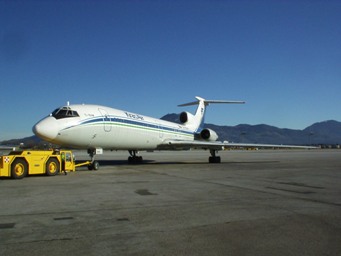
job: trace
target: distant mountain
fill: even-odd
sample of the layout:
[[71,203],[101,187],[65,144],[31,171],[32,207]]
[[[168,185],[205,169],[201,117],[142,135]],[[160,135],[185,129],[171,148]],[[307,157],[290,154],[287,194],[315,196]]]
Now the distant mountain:
[[[221,141],[225,141],[244,143],[257,143],[280,144],[305,145],[316,144],[341,144],[341,122],[331,120],[313,124],[303,130],[287,129],[278,128],[276,127],[263,124],[257,125],[242,124],[235,126],[222,126],[211,124],[205,124],[205,127],[209,128],[217,132]],[[179,123],[179,115],[174,113],[165,115],[160,119]]]
[[310,134],[310,135],[315,142],[322,141],[326,143],[324,144],[332,144],[333,142],[337,142],[337,144],[341,144],[341,122],[340,122],[333,120],[329,120],[322,122],[316,123],[308,127],[303,130],[305,133]]
[[[255,125],[242,124],[235,126],[222,126],[211,124],[205,124],[205,127],[214,130],[218,135],[220,141],[226,141],[244,143],[256,143],[279,144],[306,145],[332,145],[341,144],[341,122],[330,120],[329,121],[319,122],[312,125],[302,130],[288,129],[283,129],[263,124]],[[24,147],[31,148],[35,147],[44,148],[49,147],[50,144],[33,135],[25,138],[8,140],[0,142],[0,145],[17,146],[23,143]],[[174,113],[165,115],[161,119],[173,122],[180,123],[179,114]]]
[[17,147],[21,144],[23,148],[33,148],[38,147],[42,148],[47,146],[49,144],[36,136],[34,135],[32,136],[19,139],[14,139],[3,141],[0,142],[1,145],[8,146],[13,146]]

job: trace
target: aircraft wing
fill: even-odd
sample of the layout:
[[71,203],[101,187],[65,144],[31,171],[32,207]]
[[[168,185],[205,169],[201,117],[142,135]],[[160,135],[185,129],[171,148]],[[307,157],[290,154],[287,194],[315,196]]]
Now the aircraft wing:
[[197,149],[204,149],[223,150],[224,148],[224,143],[218,141],[214,142],[210,142],[197,140],[192,141],[180,140],[165,140],[162,144],[158,145],[157,149],[164,150],[176,150]]
[[208,142],[210,141],[193,140],[195,141],[177,140],[166,140],[158,146],[158,149],[163,150],[170,150],[193,149],[205,149],[218,150],[222,150],[230,148],[284,148],[291,149],[289,148],[296,149],[315,149],[318,147],[306,146],[289,145],[271,144],[263,144],[241,143],[233,143],[216,141]]
[[297,149],[317,149],[317,147],[309,146],[288,145],[280,144],[261,144],[243,143],[228,143],[228,142],[224,144],[225,148],[241,147],[250,148],[278,148]]

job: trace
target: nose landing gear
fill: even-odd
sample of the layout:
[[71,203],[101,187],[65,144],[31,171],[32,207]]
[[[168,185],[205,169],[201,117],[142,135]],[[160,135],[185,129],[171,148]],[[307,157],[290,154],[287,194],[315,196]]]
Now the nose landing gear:
[[[99,153],[96,152],[99,152],[98,149],[88,149],[88,153],[91,158],[91,162],[88,166],[88,170],[98,170],[99,168],[99,162],[95,160],[95,155]],[[103,152],[102,150],[101,152]]]

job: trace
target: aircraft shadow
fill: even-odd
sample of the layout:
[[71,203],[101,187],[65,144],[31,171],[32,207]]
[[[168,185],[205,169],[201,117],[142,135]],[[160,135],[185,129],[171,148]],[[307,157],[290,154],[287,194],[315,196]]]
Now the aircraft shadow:
[[166,161],[160,162],[153,160],[143,160],[142,162],[134,163],[130,163],[126,160],[97,160],[100,166],[130,166],[149,165],[159,165],[178,164],[209,164],[205,161],[206,162],[191,162],[185,161],[187,162],[175,161]]
[[[134,163],[130,163],[126,160],[96,160],[98,161],[100,166],[129,166],[150,165],[199,165],[203,165],[208,164],[213,165],[205,161],[201,162],[195,161],[197,162],[189,161],[164,161],[160,162],[155,160],[145,160],[145,158],[142,162]],[[260,164],[273,163],[277,163],[280,161],[275,161],[272,160],[268,161],[243,161],[245,162],[233,161],[229,162],[229,161],[219,163],[218,165],[221,164],[227,165],[236,164]]]

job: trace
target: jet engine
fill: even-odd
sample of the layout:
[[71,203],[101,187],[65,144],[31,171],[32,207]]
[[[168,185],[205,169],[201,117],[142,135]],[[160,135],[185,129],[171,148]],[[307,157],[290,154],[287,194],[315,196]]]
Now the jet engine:
[[218,138],[218,136],[216,132],[210,129],[207,128],[203,129],[200,133],[200,135],[201,139],[209,141],[216,141]]
[[194,115],[188,112],[182,112],[180,115],[180,122],[184,124],[189,123],[195,118]]

